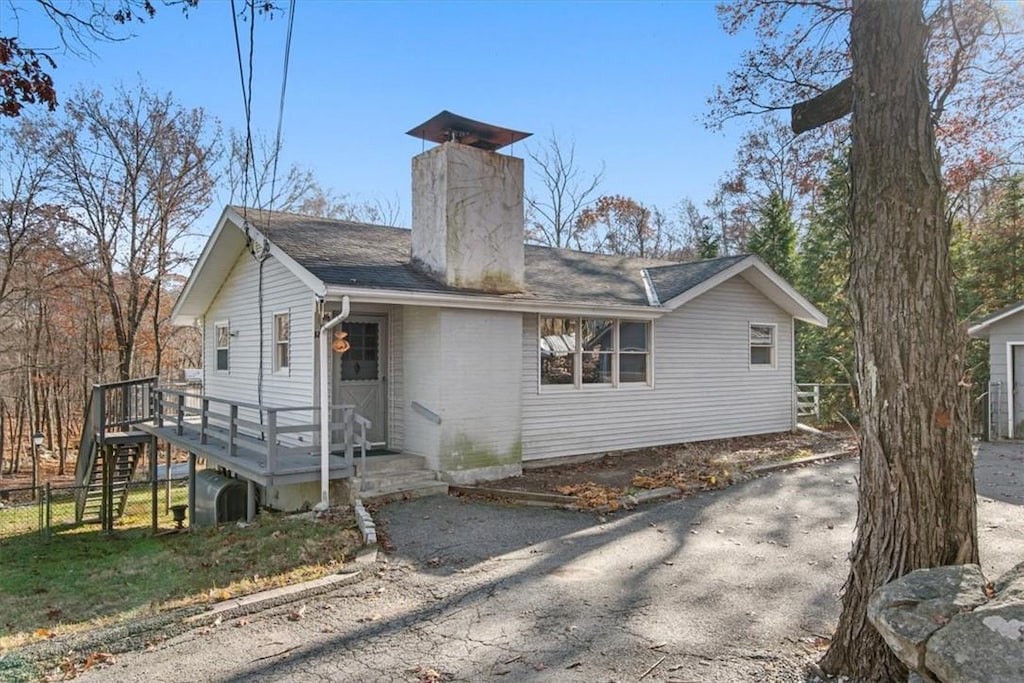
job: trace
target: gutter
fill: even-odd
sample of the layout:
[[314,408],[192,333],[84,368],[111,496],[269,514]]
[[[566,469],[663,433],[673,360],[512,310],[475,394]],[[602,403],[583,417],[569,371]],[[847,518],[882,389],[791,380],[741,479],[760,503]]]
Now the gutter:
[[413,292],[401,292],[393,290],[361,289],[331,285],[327,285],[325,299],[337,300],[346,296],[357,297],[360,303],[398,304],[480,310],[577,315],[591,315],[605,312],[636,319],[651,320],[659,318],[670,310],[662,306],[626,305],[603,304],[591,305],[493,296],[489,295],[471,296],[452,294]]

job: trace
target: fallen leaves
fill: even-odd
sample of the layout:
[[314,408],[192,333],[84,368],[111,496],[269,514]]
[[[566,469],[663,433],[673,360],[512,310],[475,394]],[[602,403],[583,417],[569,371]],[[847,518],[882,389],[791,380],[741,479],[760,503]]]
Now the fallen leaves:
[[408,670],[417,676],[417,680],[421,683],[441,683],[444,681],[449,681],[453,679],[452,675],[438,670],[434,668],[421,665],[417,665],[415,668]]
[[65,658],[60,664],[61,680],[71,680],[75,678],[79,675],[95,667],[102,667],[111,666],[116,663],[116,659],[113,654],[106,652],[96,651],[87,656],[81,663],[75,658],[70,656]]
[[606,509],[610,511],[616,511],[621,505],[619,498],[623,495],[622,489],[601,485],[590,481],[580,484],[571,484],[558,487],[557,491],[562,494],[576,497],[578,506],[583,509]]

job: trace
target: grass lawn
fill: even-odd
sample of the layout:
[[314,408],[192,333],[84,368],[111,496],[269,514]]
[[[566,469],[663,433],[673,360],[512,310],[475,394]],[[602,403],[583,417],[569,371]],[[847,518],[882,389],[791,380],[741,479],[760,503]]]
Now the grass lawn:
[[137,535],[103,536],[93,525],[42,540],[36,532],[0,539],[0,652],[39,639],[186,605],[221,601],[256,591],[318,577],[337,570],[359,545],[360,535],[351,513],[332,515],[323,519],[262,513],[254,524],[244,528],[234,525],[161,536]]

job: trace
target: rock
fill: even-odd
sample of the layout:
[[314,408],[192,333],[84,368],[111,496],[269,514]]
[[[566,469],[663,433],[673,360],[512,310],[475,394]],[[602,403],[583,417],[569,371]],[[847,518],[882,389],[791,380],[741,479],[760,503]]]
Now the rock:
[[993,582],[994,591],[999,594],[998,596],[1000,601],[1004,601],[1008,599],[1020,600],[1024,600],[1024,562],[1022,562],[1012,568],[1005,573]]
[[993,602],[972,612],[953,617],[947,626],[935,633],[927,643],[925,664],[938,679],[947,683],[1024,681],[1024,605],[1020,602],[1006,602],[998,606]]
[[926,676],[926,645],[933,634],[961,613],[969,611],[987,602],[984,589],[986,581],[978,565],[956,565],[914,571],[877,589],[873,594],[868,604],[868,618],[898,658],[910,668]]

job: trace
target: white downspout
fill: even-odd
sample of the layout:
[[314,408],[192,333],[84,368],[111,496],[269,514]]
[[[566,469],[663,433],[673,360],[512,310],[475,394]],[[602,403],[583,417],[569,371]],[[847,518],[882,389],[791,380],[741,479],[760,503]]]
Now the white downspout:
[[331,415],[331,408],[329,404],[329,384],[331,375],[329,369],[329,350],[328,337],[331,330],[349,316],[350,308],[349,296],[342,296],[342,312],[321,326],[319,334],[320,366],[319,399],[321,474],[321,500],[314,508],[318,510],[325,510],[329,508],[330,429]]

